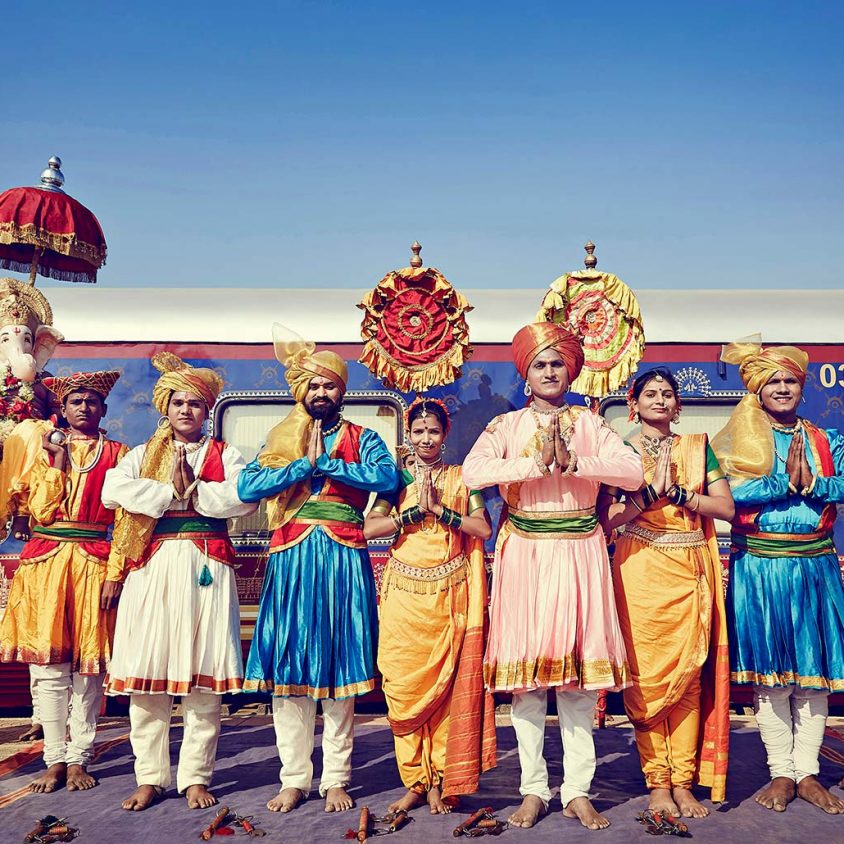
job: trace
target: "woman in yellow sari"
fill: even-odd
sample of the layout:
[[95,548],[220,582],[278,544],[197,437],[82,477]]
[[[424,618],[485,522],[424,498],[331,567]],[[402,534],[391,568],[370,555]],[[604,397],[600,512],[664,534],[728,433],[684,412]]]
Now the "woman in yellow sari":
[[724,597],[713,518],[731,519],[735,508],[728,485],[704,434],[676,435],[669,428],[679,418],[680,404],[676,380],[669,369],[658,367],[637,376],[628,395],[631,418],[641,422],[641,429],[628,443],[642,455],[646,486],[618,502],[612,489],[602,499],[601,515],[605,530],[620,529],[613,560],[613,577],[619,618],[634,682],[624,693],[625,708],[632,723],[653,811],[701,819],[710,813],[690,792],[694,781],[711,788],[712,801],[725,800],[729,720],[729,668]]
[[409,810],[428,802],[431,813],[449,813],[458,795],[476,792],[480,774],[495,765],[495,728],[492,696],[484,690],[482,666],[487,596],[482,542],[492,534],[481,494],[469,491],[462,482],[461,467],[442,464],[442,453],[449,426],[448,410],[436,399],[418,398],[407,411],[406,424],[413,460],[404,471],[395,502],[379,498],[365,521],[366,538],[397,535],[382,578],[378,660],[400,775],[408,791],[388,811]]

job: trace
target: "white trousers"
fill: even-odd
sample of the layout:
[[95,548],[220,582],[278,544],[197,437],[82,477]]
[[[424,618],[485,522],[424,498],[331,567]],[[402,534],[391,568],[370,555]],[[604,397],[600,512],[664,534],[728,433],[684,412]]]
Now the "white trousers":
[[[575,798],[588,796],[597,765],[592,730],[598,692],[575,689],[555,692],[563,749],[563,781],[560,791],[561,801],[564,807]],[[547,708],[547,689],[543,689],[514,693],[512,700],[511,719],[517,738],[521,771],[520,794],[539,796],[547,806],[551,798],[546,762],[543,755]]]
[[29,665],[30,681],[30,690],[32,702],[32,707],[33,711],[31,719],[32,726],[41,725],[40,713],[38,701],[37,683],[32,670],[33,666]]
[[804,689],[795,686],[779,687],[754,686],[754,709],[760,734],[766,749],[771,778],[786,777],[799,783],[805,777],[819,774],[819,752],[822,745],[828,710],[828,691]]
[[[50,665],[30,665],[30,676],[35,688],[40,720],[44,733],[44,761],[47,766],[62,763],[87,767],[92,758],[97,724],[103,693],[104,674],[84,675],[71,671],[70,662]],[[70,737],[67,741],[68,727]]]
[[[314,744],[316,701],[308,697],[273,697],[273,718],[277,745],[281,766],[280,776],[281,788],[297,788],[307,796],[311,790],[313,773],[312,755]],[[347,787],[351,780],[351,761],[354,733],[354,697],[340,700],[322,699],[323,725],[322,745],[323,755],[323,769],[319,792],[323,797],[331,787]]]
[[[169,749],[169,737],[173,698],[165,694],[136,694],[130,696],[130,740],[135,758],[135,776],[138,785],[151,785],[166,789],[171,783],[171,769]],[[177,770],[177,788],[180,794],[193,785],[207,785],[211,783],[220,729],[221,695],[193,691],[181,698],[184,726]]]

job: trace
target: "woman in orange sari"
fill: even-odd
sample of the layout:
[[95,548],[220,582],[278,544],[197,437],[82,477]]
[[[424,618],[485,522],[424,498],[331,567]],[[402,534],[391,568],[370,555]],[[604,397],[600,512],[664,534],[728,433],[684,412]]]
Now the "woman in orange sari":
[[670,370],[660,367],[637,376],[628,395],[631,419],[641,420],[641,429],[629,442],[642,456],[647,485],[618,502],[614,490],[606,490],[600,509],[605,530],[620,529],[613,561],[613,577],[619,618],[634,681],[624,692],[625,709],[632,723],[653,811],[699,818],[710,813],[690,792],[693,781],[710,787],[713,802],[725,800],[729,718],[729,668],[724,597],[713,518],[731,520],[734,510],[730,489],[704,434],[676,435],[669,427],[679,419],[680,403],[676,381]]
[[378,660],[399,769],[407,793],[388,808],[390,812],[413,809],[427,802],[433,814],[450,812],[457,796],[477,792],[480,774],[495,765],[495,728],[492,696],[484,690],[482,666],[487,595],[482,542],[492,535],[482,496],[464,487],[460,465],[445,465],[441,460],[449,425],[448,411],[438,399],[418,398],[407,411],[406,426],[415,461],[403,471],[395,503],[380,497],[367,517],[364,530],[367,538],[397,535],[382,578]]

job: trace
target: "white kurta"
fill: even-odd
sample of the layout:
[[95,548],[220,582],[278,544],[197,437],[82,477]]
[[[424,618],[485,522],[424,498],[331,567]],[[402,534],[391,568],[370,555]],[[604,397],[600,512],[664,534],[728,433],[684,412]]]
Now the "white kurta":
[[[238,596],[232,567],[211,558],[191,540],[165,539],[144,567],[129,572],[119,603],[111,664],[106,687],[106,694],[155,694],[186,695],[194,689],[219,694],[240,690],[243,674]],[[107,473],[102,492],[104,505],[160,519],[165,513],[176,514],[191,507],[200,515],[221,520],[250,514],[256,509],[256,504],[245,504],[237,497],[237,478],[245,463],[238,450],[227,446],[223,451],[225,482],[199,482],[190,502],[175,500],[171,485],[139,477],[146,445],[131,450],[117,467]],[[208,448],[208,442],[186,457],[197,476]],[[213,582],[206,586],[199,586],[200,575],[207,564]]]

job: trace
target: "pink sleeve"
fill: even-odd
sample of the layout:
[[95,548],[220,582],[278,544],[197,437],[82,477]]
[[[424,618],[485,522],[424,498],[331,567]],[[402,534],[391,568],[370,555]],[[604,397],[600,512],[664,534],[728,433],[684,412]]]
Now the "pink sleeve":
[[633,448],[626,445],[623,441],[609,426],[598,421],[597,442],[596,454],[590,455],[577,455],[577,460],[575,476],[628,490],[637,490],[642,486],[644,478],[641,458]]
[[463,465],[463,481],[469,489],[480,489],[499,484],[505,484],[539,478],[545,476],[533,455],[521,457],[505,457],[507,450],[507,429],[509,425],[505,415],[494,420],[480,436],[465,459]]

